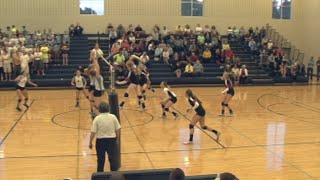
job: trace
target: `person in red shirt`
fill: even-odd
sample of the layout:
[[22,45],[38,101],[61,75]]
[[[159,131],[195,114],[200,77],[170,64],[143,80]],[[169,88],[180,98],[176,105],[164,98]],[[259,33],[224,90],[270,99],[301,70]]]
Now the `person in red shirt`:
[[195,53],[192,53],[190,57],[189,56],[189,61],[193,64],[195,64],[198,60],[197,54],[196,56]]

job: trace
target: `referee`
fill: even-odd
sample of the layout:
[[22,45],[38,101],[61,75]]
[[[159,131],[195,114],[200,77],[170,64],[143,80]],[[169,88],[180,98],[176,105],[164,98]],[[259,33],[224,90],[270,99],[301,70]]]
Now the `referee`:
[[105,102],[101,102],[99,106],[99,110],[100,114],[94,118],[93,123],[91,130],[91,134],[90,138],[89,147],[91,150],[93,146],[92,142],[95,136],[96,136],[96,141],[97,163],[97,172],[103,172],[104,170],[105,158],[105,152],[107,152],[111,171],[117,171],[117,165],[116,158],[117,152],[118,150],[117,145],[119,142],[120,129],[121,127],[116,116],[112,114],[109,113],[109,106],[110,105]]

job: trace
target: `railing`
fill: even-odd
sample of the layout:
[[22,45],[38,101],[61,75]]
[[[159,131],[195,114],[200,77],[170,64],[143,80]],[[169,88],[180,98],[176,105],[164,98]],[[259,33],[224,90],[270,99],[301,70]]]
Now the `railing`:
[[283,49],[284,49],[285,53],[287,54],[290,61],[292,63],[298,62],[299,63],[303,63],[304,59],[304,53],[303,53],[293,45],[282,35],[274,29],[268,23],[266,26],[266,38],[271,40],[273,41],[275,45],[277,45]]

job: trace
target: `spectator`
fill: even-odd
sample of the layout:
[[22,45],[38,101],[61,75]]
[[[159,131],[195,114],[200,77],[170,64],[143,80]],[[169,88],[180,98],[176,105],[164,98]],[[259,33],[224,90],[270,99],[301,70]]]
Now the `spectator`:
[[172,172],[171,172],[169,176],[169,180],[185,180],[185,175],[183,171],[179,168],[174,169]]
[[236,83],[237,85],[239,83],[240,75],[240,70],[238,66],[233,66],[231,72],[232,70],[233,76],[234,74],[234,79],[233,79]]
[[112,27],[109,31],[109,36],[110,44],[114,44],[118,38],[117,31],[113,28]]
[[119,42],[118,44],[117,42],[113,44],[111,50],[111,54],[114,54],[112,55],[119,53],[120,49],[120,47]]
[[158,62],[160,59],[162,55],[163,51],[163,49],[162,48],[158,46],[155,50],[154,56],[154,60]]
[[108,23],[106,30],[106,33],[109,34],[112,29],[113,31],[114,27],[112,24],[113,23]]
[[273,47],[273,43],[272,40],[269,40],[267,44],[267,48],[270,52],[271,51]]
[[68,61],[69,47],[67,43],[65,42],[63,42],[61,46],[61,52],[63,60],[63,65],[68,65]]
[[133,33],[130,33],[128,37],[129,43],[130,44],[135,44],[136,40],[136,38]]
[[319,81],[320,75],[320,57],[318,57],[318,59],[316,63],[316,67],[317,65],[316,69],[317,67],[317,81]]
[[194,71],[192,64],[189,62],[185,68],[185,69],[184,73],[185,77],[193,77]]
[[195,29],[195,33],[199,35],[203,33],[203,30],[200,24],[197,24],[196,28]]
[[209,63],[212,59],[212,54],[210,50],[208,49],[210,48],[205,48],[207,49],[203,52],[202,57],[202,62],[205,63]]
[[135,33],[139,38],[139,36],[143,31],[142,27],[140,25],[137,25],[136,29],[135,27]]
[[109,113],[109,104],[102,102],[99,106],[99,111],[101,114],[95,117],[91,128],[91,134],[89,143],[89,147],[91,150],[93,146],[92,142],[95,136],[96,138],[97,164],[97,172],[103,172],[104,170],[105,159],[106,153],[107,151],[111,171],[117,171],[116,161],[115,156],[116,158],[117,145],[119,142],[119,135],[120,137],[119,131],[121,127],[117,118],[115,115]]
[[163,26],[163,28],[160,33],[161,37],[161,38],[166,39],[166,38],[169,34],[169,31],[166,26]]
[[153,55],[156,48],[155,47],[154,42],[151,42],[148,46],[148,53],[149,55]]
[[202,76],[202,75],[204,71],[203,65],[201,64],[199,60],[194,64],[193,68],[194,70],[194,74],[198,77]]
[[233,30],[230,25],[227,30],[228,41],[229,39],[230,41],[233,36]]
[[164,63],[169,64],[170,55],[168,50],[166,46],[163,50],[162,55],[162,56]]
[[68,33],[67,32],[66,30],[65,33],[63,36],[62,41],[67,43],[68,45],[70,42],[70,37]]
[[280,70],[282,77],[286,77],[287,71],[287,65],[286,61],[282,61],[280,65]]
[[123,37],[126,33],[126,31],[123,25],[121,24],[119,24],[116,30],[117,34],[119,39]]
[[74,28],[74,36],[81,36],[83,32],[84,29],[83,28],[78,21],[76,25]]
[[198,61],[199,60],[196,54],[194,53],[193,52],[189,58],[189,62],[193,64],[195,64],[197,60]]
[[257,56],[258,50],[257,52],[257,47],[256,43],[252,37],[251,39],[248,44],[248,45],[250,49],[251,55],[255,56],[256,54]]
[[129,51],[131,50],[131,48],[127,40],[124,40],[121,45],[122,50],[123,49],[127,49],[125,50]]
[[245,84],[248,76],[248,71],[246,67],[246,65],[242,65],[242,69],[241,67],[239,74],[240,75],[239,80],[239,84]]
[[12,58],[9,52],[4,48],[2,53],[1,55],[1,59],[3,63],[3,68],[5,76],[5,80],[7,81],[11,81],[12,79],[11,72],[12,74],[11,59]]
[[57,43],[55,43],[52,48],[53,54],[53,61],[54,63],[58,63],[59,62],[60,52],[60,45]]
[[75,29],[74,24],[71,24],[69,27],[69,35],[72,36],[74,35],[74,27]]
[[40,73],[43,77],[45,75],[44,72],[44,65],[42,59],[41,61],[42,52],[39,51],[39,48],[35,48],[34,57],[34,65],[35,71],[36,71],[38,76],[40,76]]
[[[44,69],[46,70],[48,69],[49,59],[49,54],[50,48],[49,48],[47,43],[46,43],[45,44],[44,43],[40,49],[41,53],[42,52],[41,60],[43,61],[44,65]],[[45,77],[45,74],[44,75]]]
[[312,55],[309,62],[308,61],[307,75],[308,81],[309,79],[312,80],[314,66],[315,64],[314,58]]
[[205,37],[204,37],[203,33],[202,33],[198,35],[197,40],[197,44],[200,46],[204,45],[205,41]]

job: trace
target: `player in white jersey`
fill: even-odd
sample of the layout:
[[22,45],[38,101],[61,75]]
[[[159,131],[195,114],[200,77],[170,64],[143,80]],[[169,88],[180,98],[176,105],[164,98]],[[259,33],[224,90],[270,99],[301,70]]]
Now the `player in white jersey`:
[[16,90],[19,100],[18,98],[18,102],[16,108],[19,111],[21,111],[20,104],[24,98],[24,102],[25,101],[23,105],[27,108],[29,108],[28,102],[29,98],[27,88],[26,90],[26,85],[27,83],[33,86],[37,87],[37,84],[33,83],[29,78],[29,74],[25,72],[22,73],[22,74],[18,76],[15,80],[16,84]]
[[177,102],[177,97],[175,93],[171,90],[167,83],[168,82],[162,81],[160,85],[161,88],[163,88],[163,91],[166,97],[167,98],[163,99],[160,103],[162,108],[162,116],[161,114],[160,118],[166,118],[166,112],[171,112],[173,116],[174,116],[176,120],[178,117],[178,113],[177,113],[173,111],[172,112],[168,109]]
[[76,74],[73,78],[71,82],[71,85],[76,87],[76,103],[75,107],[79,107],[80,106],[79,102],[80,96],[80,91],[82,91],[86,98],[89,99],[89,95],[86,89],[86,86],[87,82],[85,78],[81,75],[81,71],[77,69]]

